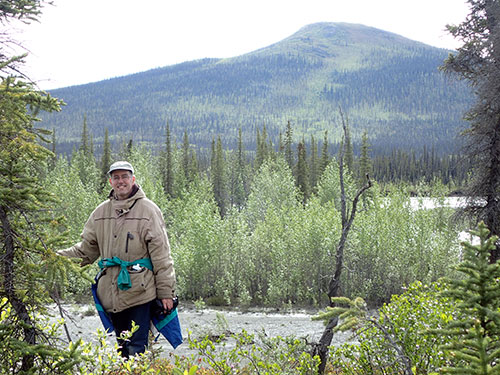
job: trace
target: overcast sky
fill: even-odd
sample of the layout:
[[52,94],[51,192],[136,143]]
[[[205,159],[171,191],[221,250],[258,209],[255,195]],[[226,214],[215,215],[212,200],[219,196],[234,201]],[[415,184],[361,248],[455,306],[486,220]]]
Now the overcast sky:
[[54,0],[54,6],[46,6],[39,22],[20,29],[16,37],[30,52],[25,70],[41,89],[56,88],[97,81],[206,57],[233,57],[264,47],[288,37],[306,25],[318,22],[346,22],[363,24],[399,34],[405,37],[438,47],[454,49],[460,45],[445,31],[446,24],[457,24],[463,21],[468,12],[465,0],[249,0]]

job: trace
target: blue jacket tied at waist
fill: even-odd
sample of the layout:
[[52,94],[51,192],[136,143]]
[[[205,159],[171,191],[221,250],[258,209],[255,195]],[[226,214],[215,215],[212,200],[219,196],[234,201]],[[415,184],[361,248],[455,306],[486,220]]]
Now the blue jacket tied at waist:
[[146,268],[152,271],[153,267],[150,258],[144,258],[129,262],[123,260],[118,257],[114,256],[115,257],[101,259],[98,264],[101,270],[102,270],[108,267],[119,266],[121,269],[117,280],[118,288],[121,290],[126,290],[130,289],[132,285],[128,268],[130,266],[138,265]]
[[[169,342],[174,349],[182,343],[182,334],[177,309],[175,309],[169,314],[161,317],[152,315],[151,320],[154,326]],[[116,256],[112,258],[105,258],[99,261],[99,266],[102,270],[108,267],[118,266],[121,268],[117,282],[119,289],[124,290],[131,288],[131,282],[129,273],[127,267],[138,265],[146,268],[152,271],[153,267],[150,258],[145,258],[139,259],[131,262],[125,261]],[[96,275],[95,282],[92,286],[92,293],[99,316],[104,327],[108,331],[113,331],[114,327],[108,314],[103,308],[100,300],[97,294],[97,285],[99,281],[99,275]]]

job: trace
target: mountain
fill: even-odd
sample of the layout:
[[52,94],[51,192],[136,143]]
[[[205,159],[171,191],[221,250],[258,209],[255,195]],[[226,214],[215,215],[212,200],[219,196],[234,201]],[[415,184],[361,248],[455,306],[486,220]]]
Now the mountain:
[[60,113],[44,115],[42,126],[56,130],[58,152],[68,152],[80,139],[84,117],[97,145],[103,140],[104,128],[108,128],[112,141],[120,144],[129,140],[150,142],[153,147],[160,147],[165,138],[165,128],[168,121],[173,136],[179,142],[187,131],[190,143],[200,148],[208,148],[213,138],[220,135],[225,147],[234,147],[241,126],[246,148],[252,150],[257,129],[266,131],[273,143],[277,144],[280,132],[284,132],[287,122],[291,122],[295,138],[309,141],[311,134],[319,141],[327,129],[330,142],[338,142],[341,135],[339,107],[347,117],[354,142],[358,141],[366,129],[373,150],[377,152],[398,148],[419,150],[425,145],[434,147],[441,152],[450,152],[456,145],[456,136],[465,125],[461,118],[471,103],[471,90],[463,84],[437,70],[451,51],[433,47],[381,30],[357,24],[337,23],[319,23],[306,26],[280,42],[244,55],[223,59],[214,58],[192,61],[98,82],[52,90],[51,95],[63,99],[67,104]]

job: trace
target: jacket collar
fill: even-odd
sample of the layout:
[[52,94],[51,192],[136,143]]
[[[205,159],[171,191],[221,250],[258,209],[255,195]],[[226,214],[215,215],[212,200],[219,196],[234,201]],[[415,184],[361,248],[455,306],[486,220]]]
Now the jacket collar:
[[145,194],[138,184],[134,184],[131,193],[127,199],[122,200],[118,200],[112,189],[109,196],[110,201],[118,216],[128,213],[138,199],[145,198]]

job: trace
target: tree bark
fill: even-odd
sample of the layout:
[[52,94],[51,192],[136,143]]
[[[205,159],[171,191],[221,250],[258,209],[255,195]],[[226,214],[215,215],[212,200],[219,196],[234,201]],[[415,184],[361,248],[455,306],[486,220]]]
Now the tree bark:
[[[500,206],[498,191],[500,187],[500,119],[494,127],[490,146],[490,154],[489,159],[491,164],[489,170],[488,183],[489,181],[488,193],[486,197],[485,216],[485,223],[490,231],[490,235],[495,235],[500,237],[500,222],[499,218]],[[500,259],[500,243],[497,241],[495,249],[491,250],[489,262],[493,264]]]
[[[23,326],[24,342],[33,346],[36,342],[36,331],[26,305],[17,295],[15,284],[15,234],[12,228],[7,212],[6,206],[0,206],[0,221],[2,229],[4,246],[5,252],[3,264],[3,271],[4,288],[5,294],[15,313],[18,319],[24,323]],[[34,356],[27,354],[23,356],[21,368],[22,371],[27,371],[33,367],[34,363]]]

